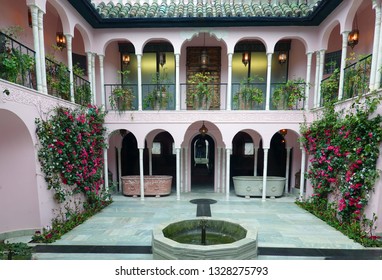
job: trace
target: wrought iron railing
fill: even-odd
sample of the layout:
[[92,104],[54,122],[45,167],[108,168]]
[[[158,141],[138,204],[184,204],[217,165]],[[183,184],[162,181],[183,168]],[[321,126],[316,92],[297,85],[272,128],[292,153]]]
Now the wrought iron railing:
[[186,103],[186,108],[189,110],[219,110],[224,109],[222,105],[222,100],[226,100],[225,99],[227,92],[227,83],[212,83],[206,84],[202,86],[197,84],[181,83],[180,86],[180,91],[181,97]]
[[34,89],[37,89],[37,85],[35,71],[35,52],[21,43],[7,35],[1,32],[0,33],[0,78]]
[[171,83],[171,84],[167,83],[165,84],[142,84],[142,92],[143,106],[143,110],[175,110],[175,84]]
[[232,110],[264,110],[266,102],[265,103],[266,97],[266,83],[232,83]]
[[90,82],[83,78],[79,76],[74,74],[74,97],[75,103],[81,105],[85,106],[92,103],[91,96],[91,89]]
[[300,110],[304,109],[305,101],[305,92],[306,82],[299,82],[293,83],[294,89],[291,91],[285,87],[288,83],[271,83],[270,94],[270,110]]
[[138,110],[138,84],[104,84],[105,102],[105,110],[107,111],[112,110],[121,111]]
[[356,96],[365,94],[365,93],[369,92],[369,86],[371,66],[371,60],[372,56],[371,54],[367,56],[352,64],[351,64],[344,69],[344,78],[343,99],[352,98]]

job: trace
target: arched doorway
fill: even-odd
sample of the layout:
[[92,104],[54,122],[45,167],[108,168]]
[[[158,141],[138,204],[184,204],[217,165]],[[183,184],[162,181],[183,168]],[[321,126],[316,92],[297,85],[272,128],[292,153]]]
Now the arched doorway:
[[131,175],[139,175],[139,153],[138,146],[136,138],[133,134],[134,133],[127,133],[123,138],[122,142],[121,157],[121,169],[122,176]]
[[[156,135],[153,140],[152,155],[152,175],[168,175],[173,176],[172,184],[175,186],[176,178],[176,155],[174,149],[174,140],[171,134],[165,131],[166,132],[161,132]],[[144,156],[148,156],[147,152]],[[149,159],[147,158],[146,163]]]
[[214,190],[214,177],[215,155],[215,142],[211,136],[199,134],[193,138],[191,142],[191,190]]

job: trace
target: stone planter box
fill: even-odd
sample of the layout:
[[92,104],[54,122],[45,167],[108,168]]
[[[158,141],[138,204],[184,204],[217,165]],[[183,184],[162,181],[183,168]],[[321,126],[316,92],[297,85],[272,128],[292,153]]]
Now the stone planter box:
[[[262,197],[263,183],[263,176],[233,176],[234,187],[236,195],[240,196],[251,197],[251,196],[258,197]],[[285,183],[286,178],[282,177],[272,176],[267,176],[266,183],[266,197],[281,197],[284,191]]]
[[[171,193],[172,180],[172,176],[162,175],[144,175],[144,196],[154,196],[158,197],[168,195]],[[123,188],[123,195],[136,197],[141,195],[140,180],[140,175],[134,175],[130,176],[121,176]]]

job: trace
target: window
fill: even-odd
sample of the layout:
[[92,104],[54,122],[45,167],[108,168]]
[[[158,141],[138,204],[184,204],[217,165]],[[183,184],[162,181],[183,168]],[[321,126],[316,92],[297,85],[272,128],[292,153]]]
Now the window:
[[159,142],[153,142],[152,154],[155,155],[160,155],[161,153],[161,143]]
[[252,155],[254,154],[253,143],[251,142],[246,142],[244,145],[244,155]]

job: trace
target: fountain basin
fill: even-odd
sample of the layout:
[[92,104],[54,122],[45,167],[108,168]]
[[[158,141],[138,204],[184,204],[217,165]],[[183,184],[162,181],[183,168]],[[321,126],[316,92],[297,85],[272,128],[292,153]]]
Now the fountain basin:
[[[162,259],[194,260],[203,259],[210,260],[227,259],[236,260],[253,259],[257,259],[257,230],[245,228],[238,224],[230,221],[206,218],[204,219],[195,219],[179,221],[169,224],[159,226],[153,230],[152,246],[153,258],[157,260]],[[199,231],[200,223],[203,220],[207,221],[207,238],[209,233],[216,235],[220,235],[224,238],[223,242],[226,242],[227,238],[230,239],[229,243],[208,245],[210,243],[207,239],[207,245],[181,243],[172,239],[180,236],[184,236],[188,234],[192,235]]]
[[[257,197],[261,197],[263,189],[263,176],[234,176],[233,178],[235,193],[239,196],[251,197],[252,196]],[[270,176],[266,176],[266,197],[279,197],[283,195],[285,184],[285,177]]]
[[[144,175],[144,196],[154,196],[158,197],[171,194],[172,176],[162,175]],[[135,197],[141,195],[140,182],[140,175],[132,175],[130,176],[122,176],[123,194],[127,196],[131,196]]]

